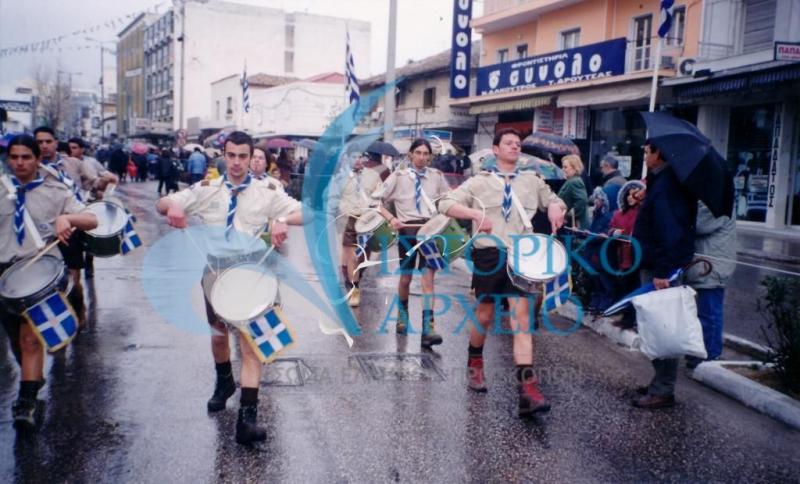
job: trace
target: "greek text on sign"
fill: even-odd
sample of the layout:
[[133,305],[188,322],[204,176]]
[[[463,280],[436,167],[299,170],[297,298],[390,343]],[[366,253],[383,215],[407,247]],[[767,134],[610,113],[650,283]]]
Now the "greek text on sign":
[[457,98],[469,96],[469,90],[471,55],[471,30],[469,26],[472,15],[472,0],[454,0],[450,69],[450,98]]
[[775,52],[774,59],[777,61],[800,61],[800,43],[780,42],[775,42]]
[[28,113],[32,112],[32,105],[30,102],[9,100],[0,100],[0,107],[10,112],[24,112]]
[[566,50],[479,68],[477,74],[477,95],[482,95],[509,92],[540,87],[579,82],[624,74],[625,68],[625,52],[627,43],[625,37]]

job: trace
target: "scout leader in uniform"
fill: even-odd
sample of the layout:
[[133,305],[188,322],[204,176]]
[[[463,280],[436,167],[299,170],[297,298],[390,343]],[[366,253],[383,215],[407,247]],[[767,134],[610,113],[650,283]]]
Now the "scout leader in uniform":
[[[221,269],[226,268],[218,266],[239,262],[255,254],[257,260],[264,251],[264,244],[258,236],[269,222],[273,221],[271,235],[273,244],[278,248],[287,237],[287,224],[302,225],[302,216],[300,203],[272,184],[253,180],[249,172],[249,166],[254,147],[252,138],[244,132],[236,131],[227,136],[223,149],[227,175],[213,180],[199,182],[184,190],[160,199],[156,206],[159,213],[167,216],[168,224],[179,229],[187,227],[187,214],[198,216],[205,225],[222,227],[226,230],[209,234],[207,242],[210,247],[209,262]],[[236,441],[242,445],[266,439],[266,429],[257,425],[257,409],[261,364],[252,347],[240,332],[239,340],[242,359],[240,380],[241,390],[240,407],[236,429]],[[212,349],[217,375],[215,390],[207,405],[209,413],[224,410],[226,401],[235,391],[236,385],[232,375],[228,329],[215,313],[206,299],[207,318],[212,330]],[[203,277],[204,290],[213,285],[214,277],[210,272]],[[245,292],[249,288],[239,288]]]
[[[507,273],[506,266],[508,247],[513,247],[513,237],[522,235],[537,209],[546,210],[554,232],[563,225],[566,206],[550,189],[539,175],[532,172],[520,172],[517,167],[521,144],[519,133],[512,129],[503,129],[495,135],[492,149],[497,159],[496,168],[492,171],[482,171],[469,179],[439,202],[439,211],[449,216],[461,219],[472,219],[475,230],[493,235],[476,238],[472,252],[474,265],[473,284],[478,301],[477,318],[484,330],[471,329],[468,357],[469,387],[478,392],[486,392],[482,353],[487,331],[495,321],[495,295],[519,294],[519,297],[508,297],[513,334],[513,351],[519,386],[519,414],[522,416],[549,411],[550,405],[541,393],[533,373],[533,341],[528,298],[514,286]],[[474,199],[480,200],[486,209],[485,219],[478,203]],[[521,210],[526,212],[527,223],[522,217]]]
[[422,270],[421,283],[423,293],[422,328],[421,345],[427,347],[442,344],[442,337],[436,332],[433,319],[434,277],[435,270],[426,266],[425,259],[420,250],[408,255],[410,248],[416,245],[415,238],[421,226],[437,213],[433,201],[441,197],[450,191],[450,187],[442,172],[434,168],[428,167],[432,153],[431,145],[427,140],[419,138],[413,141],[409,149],[410,167],[393,172],[384,183],[381,197],[384,203],[394,202],[396,217],[384,207],[380,208],[382,214],[401,235],[398,245],[401,273],[398,285],[399,311],[396,332],[400,334],[407,334],[410,326],[408,311],[409,288],[415,268]]
[[[97,218],[92,213],[81,213],[85,207],[64,184],[40,172],[41,152],[35,138],[21,134],[10,141],[8,162],[13,174],[9,178],[12,186],[16,187],[16,193],[8,193],[6,182],[0,185],[0,275],[17,261],[34,256],[39,252],[34,241],[38,235],[45,244],[57,238],[64,244],[75,236],[74,230],[91,230],[97,226]],[[0,304],[0,320],[9,337],[12,350],[21,368],[20,388],[18,398],[12,408],[14,425],[18,430],[35,429],[35,414],[38,392],[43,383],[44,349],[31,326],[23,316],[9,312]],[[59,251],[52,250],[51,255],[61,258]]]

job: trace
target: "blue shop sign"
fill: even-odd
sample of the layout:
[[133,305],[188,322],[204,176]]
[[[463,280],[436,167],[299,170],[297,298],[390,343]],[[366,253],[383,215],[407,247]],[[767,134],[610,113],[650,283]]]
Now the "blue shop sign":
[[625,37],[566,50],[478,68],[477,74],[477,95],[483,95],[501,93],[569,83],[574,83],[625,74],[625,56],[627,42]]

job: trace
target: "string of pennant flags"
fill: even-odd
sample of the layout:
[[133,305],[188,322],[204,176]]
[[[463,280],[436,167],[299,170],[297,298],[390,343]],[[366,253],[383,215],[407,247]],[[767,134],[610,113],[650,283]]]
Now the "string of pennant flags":
[[35,41],[11,47],[0,47],[0,58],[8,57],[16,55],[26,55],[32,53],[51,51],[60,51],[71,50],[76,51],[94,49],[96,45],[62,45],[63,42],[67,41],[79,36],[84,36],[93,34],[101,30],[120,28],[128,24],[139,15],[143,13],[157,13],[158,9],[167,2],[162,2],[144,10],[140,10],[117,17],[80,29],[54,37]]

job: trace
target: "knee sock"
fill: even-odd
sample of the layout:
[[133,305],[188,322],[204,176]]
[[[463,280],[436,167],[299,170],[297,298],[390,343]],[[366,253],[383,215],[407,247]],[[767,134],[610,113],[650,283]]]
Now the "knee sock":
[[20,381],[19,394],[19,399],[36,400],[40,386],[41,381],[37,380],[33,381],[28,380],[26,381]]
[[533,366],[531,365],[516,365],[516,374],[517,382],[521,384],[528,382],[535,382],[536,380],[534,373]]
[[483,346],[477,347],[473,346],[470,344],[468,348],[468,356],[471,358],[477,358],[482,357]]
[[423,332],[426,333],[430,330],[430,326],[433,321],[433,316],[434,310],[427,309],[422,311]]
[[352,286],[352,282],[351,282],[349,273],[348,272],[347,266],[343,265],[340,268],[346,290],[349,291]]
[[247,406],[257,406],[258,400],[258,394],[259,388],[254,388],[242,387],[241,390],[240,402],[240,406],[244,407]]
[[232,377],[232,366],[230,360],[222,363],[216,363],[215,366],[217,378],[219,380],[226,379]]

